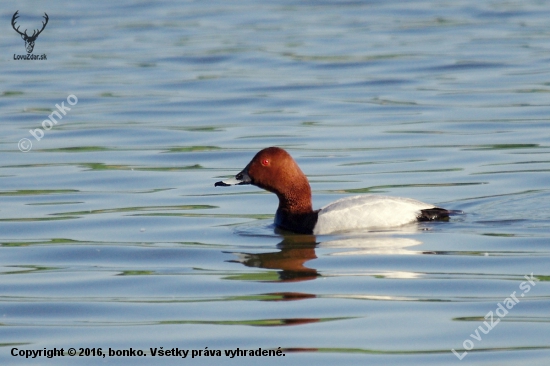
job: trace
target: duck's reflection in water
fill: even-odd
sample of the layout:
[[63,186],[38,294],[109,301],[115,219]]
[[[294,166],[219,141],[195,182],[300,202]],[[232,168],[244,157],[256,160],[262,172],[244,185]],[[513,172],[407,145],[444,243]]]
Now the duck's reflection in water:
[[279,275],[279,281],[286,282],[312,280],[320,276],[319,272],[314,268],[306,266],[306,262],[317,258],[315,248],[336,250],[326,255],[399,255],[422,254],[422,252],[413,250],[410,248],[423,243],[415,239],[396,237],[384,235],[366,235],[358,237],[339,238],[318,243],[315,235],[300,235],[292,234],[282,231],[276,231],[283,236],[283,240],[276,246],[281,250],[277,252],[261,253],[231,252],[238,258],[229,262],[243,263],[244,266],[277,270]]
[[[277,232],[283,236],[283,240],[277,245],[279,252],[257,253],[231,252],[238,257],[228,262],[240,263],[248,267],[263,268],[273,270],[278,270],[278,282],[291,282],[312,280],[322,275],[316,269],[306,266],[306,262],[317,258],[316,248],[330,251],[322,255],[385,255],[422,254],[422,252],[411,250],[407,248],[422,243],[418,240],[380,235],[366,235],[359,237],[340,238],[319,243],[314,235],[299,235]],[[290,301],[314,299],[318,297],[316,294],[300,292],[273,292],[262,295],[267,295],[265,301]],[[282,318],[278,319],[270,319],[269,326],[290,326],[345,319],[343,318]],[[371,274],[391,278],[415,278],[418,274],[403,272],[386,272]],[[390,300],[394,298],[368,294],[360,295],[350,295],[355,298],[379,300]],[[335,298],[340,296],[349,298],[350,294],[333,294],[329,297]],[[298,352],[304,350],[298,349],[288,350]],[[308,349],[309,353],[316,349]]]
[[244,264],[245,266],[269,269],[275,270],[279,270],[279,280],[286,282],[311,280],[316,278],[320,274],[316,270],[305,266],[306,261],[317,258],[315,253],[316,241],[316,237],[312,235],[285,235],[282,241],[276,246],[281,250],[277,252],[261,253],[256,254],[252,253],[241,253],[233,252],[238,258],[228,262],[235,262]]
[[410,247],[422,244],[422,242],[415,239],[394,237],[360,237],[358,238],[352,238],[340,239],[323,242],[318,244],[317,248],[338,249],[342,249],[342,251],[338,251],[331,254],[332,255],[406,255],[421,254],[423,253],[413,250]]

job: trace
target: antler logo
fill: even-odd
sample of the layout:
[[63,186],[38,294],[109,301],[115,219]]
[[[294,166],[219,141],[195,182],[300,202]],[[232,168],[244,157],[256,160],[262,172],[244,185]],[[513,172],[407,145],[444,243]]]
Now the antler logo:
[[17,33],[21,35],[22,38],[25,42],[25,46],[28,54],[32,53],[34,48],[35,42],[39,34],[43,31],[47,24],[49,19],[47,14],[45,12],[45,23],[43,20],[42,25],[43,23],[42,29],[38,30],[34,30],[33,34],[31,36],[27,35],[27,29],[23,33],[19,31],[19,25],[16,29],[16,20],[19,16],[17,10],[13,15],[11,23],[13,28]]

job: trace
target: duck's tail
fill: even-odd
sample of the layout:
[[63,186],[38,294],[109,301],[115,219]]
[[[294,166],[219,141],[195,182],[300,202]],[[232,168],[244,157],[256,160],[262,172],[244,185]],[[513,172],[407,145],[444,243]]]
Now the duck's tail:
[[419,215],[417,219],[421,222],[428,221],[447,221],[449,220],[449,216],[454,212],[452,211],[441,208],[435,207],[434,208],[426,209],[421,210]]

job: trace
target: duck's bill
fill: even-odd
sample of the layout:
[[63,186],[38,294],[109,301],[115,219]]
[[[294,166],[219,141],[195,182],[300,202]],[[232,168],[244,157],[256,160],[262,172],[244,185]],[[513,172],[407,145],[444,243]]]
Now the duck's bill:
[[251,184],[251,180],[247,173],[244,171],[237,174],[234,178],[230,178],[226,180],[217,182],[215,183],[215,187],[219,186],[223,186],[242,185]]
[[236,185],[249,184],[238,180],[234,178],[231,178],[224,181],[219,181],[215,183],[215,187],[220,186],[229,186]]

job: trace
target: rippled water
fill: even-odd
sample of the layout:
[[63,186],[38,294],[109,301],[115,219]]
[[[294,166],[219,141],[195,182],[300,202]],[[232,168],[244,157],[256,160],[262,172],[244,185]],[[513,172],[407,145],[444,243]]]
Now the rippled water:
[[[550,356],[550,243],[550,140],[548,132],[550,79],[550,8],[545,1],[271,2],[119,2],[7,1],[2,11],[0,99],[2,133],[0,137],[0,361],[4,364],[139,364],[189,362],[196,364],[230,363],[253,364],[401,364],[546,365]],[[315,208],[350,194],[373,193],[410,197],[464,212],[447,223],[427,223],[384,232],[359,232],[328,236],[289,235],[275,231],[272,223],[277,197],[252,186],[214,189],[214,182],[239,172],[259,149],[269,146],[283,146],[295,157],[312,184]],[[64,357],[29,360],[11,355],[12,349],[33,350],[57,348],[143,349],[145,357]],[[150,348],[197,350],[282,349],[285,357],[196,357],[191,360],[153,357]],[[19,9],[22,27],[37,28],[45,11],[51,20],[36,41],[34,54],[47,54],[47,61],[13,61],[13,54],[25,54],[24,43],[10,27],[11,16]],[[49,131],[41,125],[62,101],[69,108]],[[27,153],[19,151],[18,142],[25,137],[33,145]],[[490,311],[496,324],[487,332]]]

